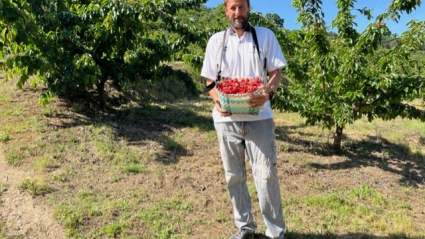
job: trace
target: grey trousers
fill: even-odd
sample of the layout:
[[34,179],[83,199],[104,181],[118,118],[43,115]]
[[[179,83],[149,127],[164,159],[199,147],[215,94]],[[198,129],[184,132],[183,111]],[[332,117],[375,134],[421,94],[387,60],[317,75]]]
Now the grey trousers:
[[285,225],[283,217],[279,184],[276,165],[277,161],[275,142],[275,124],[272,118],[268,120],[236,122],[215,123],[220,149],[228,190],[233,205],[235,225],[240,229],[254,230],[258,227],[251,213],[251,201],[246,182],[247,178],[245,163],[245,150],[251,165],[253,176],[258,195],[260,209],[267,229],[266,236],[273,238],[280,239],[284,237]]

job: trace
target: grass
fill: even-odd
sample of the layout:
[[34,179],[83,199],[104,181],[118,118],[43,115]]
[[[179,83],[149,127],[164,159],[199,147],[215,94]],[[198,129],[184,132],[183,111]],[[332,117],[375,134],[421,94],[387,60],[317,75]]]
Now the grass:
[[[311,228],[315,231],[327,234],[336,234],[342,231],[348,232],[355,231],[359,231],[366,234],[382,235],[401,232],[409,234],[415,233],[415,229],[412,221],[408,216],[409,203],[405,201],[400,201],[385,197],[382,193],[375,189],[365,185],[346,191],[340,189],[322,194],[295,199],[291,199],[290,207],[299,207],[304,208],[311,213],[310,217],[316,219]],[[302,218],[295,221],[302,221]],[[309,222],[302,222],[304,225]]]
[[7,133],[5,132],[1,132],[0,135],[0,142],[4,143],[10,140],[11,140],[11,136]]
[[18,187],[20,190],[28,192],[30,195],[35,196],[44,196],[44,195],[52,192],[56,190],[50,186],[46,183],[38,180],[39,181],[36,181],[28,179],[24,179],[19,185]]
[[0,239],[8,239],[8,237],[6,233],[6,222],[0,219]]
[[[231,206],[226,189],[216,136],[211,118],[211,101],[204,96],[196,100],[183,100],[173,103],[156,103],[124,106],[118,110],[120,114],[108,113],[94,116],[86,112],[82,102],[68,105],[56,98],[45,108],[36,104],[37,97],[32,90],[17,91],[11,83],[2,83],[0,91],[0,142],[3,146],[5,160],[15,171],[25,170],[33,173],[35,178],[26,178],[17,184],[21,191],[48,202],[54,210],[54,219],[66,228],[65,234],[70,238],[206,238],[215,239],[226,238],[235,231]],[[425,228],[423,202],[425,198],[425,130],[423,122],[413,120],[373,121],[359,120],[344,130],[343,155],[327,154],[332,141],[331,132],[316,126],[306,126],[303,119],[296,114],[275,112],[280,179],[284,213],[287,227],[287,238],[425,238]],[[250,192],[252,196],[254,216],[258,223],[259,232],[265,231],[257,203],[256,189],[252,182],[251,166],[247,165]],[[0,219],[0,238],[7,238],[7,225]],[[9,186],[2,183],[0,187],[0,200]]]

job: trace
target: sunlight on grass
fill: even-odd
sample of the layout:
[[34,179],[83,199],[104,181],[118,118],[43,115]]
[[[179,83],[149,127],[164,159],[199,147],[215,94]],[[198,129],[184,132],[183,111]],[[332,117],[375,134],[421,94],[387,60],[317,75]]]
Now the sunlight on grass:
[[150,209],[146,209],[142,210],[139,214],[139,218],[150,228],[150,236],[145,238],[157,238],[161,239],[174,238],[179,238],[175,235],[182,233],[190,233],[190,227],[186,226],[184,221],[184,217],[177,213],[171,213],[174,211],[185,211],[188,213],[192,211],[192,206],[179,200],[173,199],[161,199],[154,207]]
[[[387,197],[383,195],[378,191],[362,184],[361,186],[347,191],[339,190],[335,190],[321,195],[299,198],[291,198],[283,204],[288,208],[285,213],[290,220],[288,220],[289,224],[299,225],[303,224],[314,232],[323,233],[336,234],[341,231],[367,233],[375,233],[375,235],[384,235],[394,233],[414,233],[415,229],[409,215],[409,206],[408,202],[399,202],[392,198]],[[299,208],[301,207],[305,213],[304,215],[293,214],[291,208]]]
[[346,130],[346,134],[350,137],[357,138],[357,139],[365,136],[369,136],[373,137],[378,140],[383,140],[393,142],[402,145],[406,145],[413,153],[417,152],[425,154],[425,149],[420,141],[421,137],[425,137],[425,123],[415,120],[406,120],[399,118],[396,119],[391,121],[383,121],[378,119],[370,123],[365,120],[361,120],[357,121],[352,125],[348,126]]
[[284,112],[274,111],[274,119],[277,125],[285,125],[289,126],[298,125],[304,125],[305,121],[306,120],[298,115],[300,114],[294,113],[290,113]]
[[[347,125],[343,132],[344,137],[342,143],[343,145],[349,141],[355,141],[365,139],[376,139],[378,142],[384,140],[398,144],[402,147],[405,147],[413,153],[419,153],[425,156],[425,149],[423,141],[425,137],[425,124],[418,120],[412,120],[397,118],[390,121],[385,121],[377,119],[369,123],[367,119],[362,119],[355,121],[352,125]],[[320,124],[313,126],[308,126],[304,125],[305,120],[296,113],[283,113],[275,112],[275,120],[277,127],[282,127],[287,130],[285,137],[297,138],[302,137],[310,140],[316,143],[332,143],[333,140],[332,135],[333,129],[330,130],[321,128]],[[281,151],[289,151],[289,145],[284,145],[285,146]]]
[[212,143],[217,141],[217,135],[216,131],[210,131],[207,133],[207,137],[206,140],[208,143]]
[[36,171],[42,171],[46,169],[49,169],[58,168],[59,166],[52,157],[47,155],[44,155],[40,157],[35,158],[34,167]]
[[85,218],[91,218],[97,221],[105,220],[110,222],[102,226],[100,230],[93,228],[91,229],[89,234],[97,235],[98,237],[116,235],[121,235],[125,236],[125,231],[126,225],[130,225],[132,220],[128,213],[130,211],[135,210],[134,206],[131,201],[123,198],[116,198],[114,199],[108,198],[108,195],[102,194],[88,189],[84,189],[79,191],[75,197],[67,202],[61,202],[54,212],[54,217],[58,219],[62,225],[64,225],[67,229],[67,235],[73,237],[78,237],[82,230],[85,230],[84,223]]

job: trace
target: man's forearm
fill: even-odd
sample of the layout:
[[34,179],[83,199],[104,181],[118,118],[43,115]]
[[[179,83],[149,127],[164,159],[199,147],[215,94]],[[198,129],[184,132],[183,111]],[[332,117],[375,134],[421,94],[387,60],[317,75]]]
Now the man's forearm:
[[[213,103],[217,103],[219,100],[218,94],[216,90],[214,88],[212,89],[208,92],[210,96],[210,98],[215,102]],[[206,84],[209,85],[214,82],[213,80],[209,79],[207,79]]]
[[277,69],[269,73],[269,80],[267,86],[265,87],[266,91],[267,94],[273,91],[274,93],[278,89],[281,79],[281,74],[280,69]]

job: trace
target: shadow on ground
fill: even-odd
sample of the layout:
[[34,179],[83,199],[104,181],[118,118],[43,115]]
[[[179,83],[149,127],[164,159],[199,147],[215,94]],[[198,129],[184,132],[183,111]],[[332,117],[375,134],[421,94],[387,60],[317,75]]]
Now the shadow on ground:
[[[345,157],[345,161],[331,164],[313,163],[309,165],[318,169],[334,170],[356,168],[369,166],[381,168],[381,169],[401,176],[399,183],[405,185],[416,186],[425,184],[425,155],[418,153],[413,153],[406,145],[393,143],[382,137],[378,138],[370,136],[366,139],[362,140],[358,140],[350,139],[345,136],[343,139],[344,144],[343,151],[340,156]],[[332,151],[330,143],[323,143],[309,139],[313,138],[314,135],[304,134],[297,129],[307,126],[299,125],[301,126],[280,126],[276,128],[277,139],[282,141],[288,145],[287,152],[301,152],[325,156],[333,156],[330,152]],[[291,135],[295,132],[302,137],[291,138]]]
[[[170,103],[154,104],[141,102],[136,106],[116,108],[112,107],[102,111],[95,111],[90,109],[97,108],[84,105],[78,114],[59,114],[55,117],[61,118],[62,122],[52,127],[74,127],[80,125],[105,125],[114,129],[116,137],[125,137],[130,144],[143,146],[150,141],[154,141],[163,145],[171,145],[171,147],[164,147],[163,153],[155,159],[165,164],[177,163],[180,157],[190,154],[183,145],[173,139],[173,132],[186,127],[195,128],[202,132],[214,131],[213,121],[210,115],[211,105],[207,103],[211,100],[207,96],[183,103]],[[406,145],[393,143],[382,137],[378,139],[371,137],[360,141],[343,137],[344,144],[342,156],[347,160],[332,164],[313,163],[309,166],[319,169],[333,170],[355,168],[368,166],[377,167],[401,176],[400,184],[415,186],[425,183],[425,155],[412,153]],[[288,145],[287,152],[297,152],[310,153],[315,155],[332,156],[331,144],[313,140],[317,135],[303,133],[299,128],[308,127],[304,125],[297,126],[280,126],[276,128],[277,139]],[[299,137],[291,137],[295,132]],[[74,109],[73,105],[67,106]],[[207,113],[202,115],[198,112]]]
[[208,99],[202,97],[198,100],[184,103],[141,104],[117,108],[109,107],[101,111],[93,110],[97,107],[92,107],[83,103],[79,107],[77,103],[63,102],[67,108],[72,109],[78,108],[77,113],[73,112],[67,112],[59,113],[54,116],[58,120],[53,120],[49,126],[56,128],[69,128],[86,125],[106,126],[113,129],[117,138],[125,138],[130,145],[136,145],[143,146],[153,141],[157,142],[163,146],[161,153],[156,154],[156,160],[166,164],[170,164],[177,163],[179,158],[190,154],[185,147],[175,140],[173,136],[177,130],[188,127],[192,128],[196,128],[201,132],[206,132],[214,130],[213,122],[211,117],[201,115],[197,112],[210,111],[211,105],[201,103],[206,103]]

